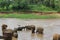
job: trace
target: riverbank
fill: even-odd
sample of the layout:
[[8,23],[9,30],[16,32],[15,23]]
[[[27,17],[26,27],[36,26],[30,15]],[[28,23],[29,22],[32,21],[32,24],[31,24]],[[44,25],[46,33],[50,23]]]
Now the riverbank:
[[15,14],[10,13],[12,14],[0,14],[0,18],[15,18],[26,19],[53,19],[60,18],[60,14],[51,14],[45,15],[33,14],[21,14],[13,13]]

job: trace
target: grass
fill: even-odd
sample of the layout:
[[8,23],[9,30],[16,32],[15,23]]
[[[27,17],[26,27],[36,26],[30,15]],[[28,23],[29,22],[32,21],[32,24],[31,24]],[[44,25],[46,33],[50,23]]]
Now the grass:
[[30,14],[0,14],[0,18],[15,18],[26,19],[51,19],[56,18],[60,18],[60,16],[54,15],[55,14],[49,15],[42,15]]

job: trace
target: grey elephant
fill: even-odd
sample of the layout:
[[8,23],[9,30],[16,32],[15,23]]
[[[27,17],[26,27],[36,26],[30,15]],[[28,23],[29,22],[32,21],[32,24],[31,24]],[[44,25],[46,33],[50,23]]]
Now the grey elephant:
[[29,26],[25,26],[26,30],[29,29],[27,30],[32,30],[32,33],[35,33],[35,25],[27,25]]
[[18,26],[17,31],[21,31],[26,28],[24,27],[19,27]]
[[15,30],[19,31],[23,31],[21,30],[25,29],[25,26],[22,26],[22,28],[19,24],[18,26],[20,26]]
[[44,29],[41,27],[37,27],[36,33],[43,34]]

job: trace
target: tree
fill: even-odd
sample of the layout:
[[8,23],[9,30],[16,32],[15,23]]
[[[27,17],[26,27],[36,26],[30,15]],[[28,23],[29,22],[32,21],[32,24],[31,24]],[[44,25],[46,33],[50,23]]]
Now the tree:
[[15,10],[25,10],[29,9],[28,4],[27,5],[26,0],[15,0],[13,1],[13,5],[12,9]]
[[11,5],[11,1],[9,0],[4,0],[0,2],[0,7],[4,9],[5,7],[7,11],[9,8],[10,3]]

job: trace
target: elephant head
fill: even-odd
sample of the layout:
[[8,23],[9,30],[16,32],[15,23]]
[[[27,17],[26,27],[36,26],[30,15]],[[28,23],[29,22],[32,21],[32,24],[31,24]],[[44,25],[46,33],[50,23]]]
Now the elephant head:
[[2,31],[8,27],[6,26],[8,25],[4,24],[2,26]]
[[41,27],[37,27],[36,33],[38,33],[43,34],[43,30],[45,30]]
[[2,29],[3,35],[5,30],[6,30],[7,26],[6,24],[5,24],[2,25]]
[[29,25],[24,27],[27,28],[25,29],[32,30],[32,33],[36,32],[35,31],[35,25]]

